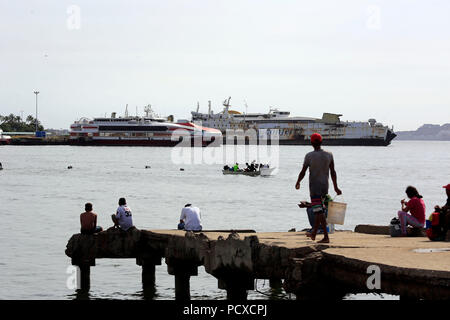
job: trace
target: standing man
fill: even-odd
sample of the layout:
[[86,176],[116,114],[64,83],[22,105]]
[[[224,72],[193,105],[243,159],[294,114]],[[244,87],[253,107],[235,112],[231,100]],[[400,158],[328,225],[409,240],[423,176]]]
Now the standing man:
[[321,149],[322,137],[318,132],[311,135],[311,143],[314,149],[314,151],[308,153],[305,157],[303,167],[298,177],[295,187],[297,190],[300,189],[300,183],[304,177],[308,168],[309,168],[309,185],[312,209],[315,215],[314,227],[310,235],[306,234],[313,240],[315,239],[319,225],[322,227],[324,234],[324,238],[318,243],[329,243],[328,233],[326,229],[326,219],[324,213],[324,200],[328,192],[329,184],[329,173],[331,173],[334,189],[339,196],[342,193],[337,184],[337,176],[334,167],[334,162],[332,153]]
[[182,210],[180,218],[180,223],[184,223],[184,230],[189,231],[201,231],[202,229],[201,221],[200,210],[198,207],[194,207],[193,208],[191,204],[186,204],[184,208]]
[[119,206],[115,214],[112,215],[112,219],[115,227],[118,227],[123,230],[126,231],[132,227],[133,227],[132,216],[131,209],[127,206],[126,199],[124,198],[120,198],[118,204]]

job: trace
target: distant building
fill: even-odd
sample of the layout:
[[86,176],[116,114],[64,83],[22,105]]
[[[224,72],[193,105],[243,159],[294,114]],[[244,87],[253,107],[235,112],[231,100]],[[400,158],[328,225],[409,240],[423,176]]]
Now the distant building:
[[69,130],[67,129],[46,129],[46,134],[50,136],[69,136]]

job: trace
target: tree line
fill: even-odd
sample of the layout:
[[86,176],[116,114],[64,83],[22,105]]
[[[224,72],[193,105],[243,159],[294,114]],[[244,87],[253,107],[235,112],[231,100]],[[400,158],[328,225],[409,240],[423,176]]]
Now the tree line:
[[[12,114],[6,116],[0,115],[0,128],[5,132],[35,132],[35,119],[32,115],[28,115],[24,121],[20,116],[15,115],[11,113]],[[38,119],[38,131],[43,131],[44,128]]]

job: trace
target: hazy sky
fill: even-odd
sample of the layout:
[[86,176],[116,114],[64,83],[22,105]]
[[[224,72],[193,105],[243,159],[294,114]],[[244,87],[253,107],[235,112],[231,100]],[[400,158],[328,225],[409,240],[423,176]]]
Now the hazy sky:
[[102,116],[115,111],[122,115],[126,104],[134,115],[137,105],[142,115],[144,105],[149,104],[160,114],[189,119],[199,100],[201,110],[207,111],[207,101],[212,100],[214,112],[220,111],[222,101],[229,96],[235,109],[245,111],[244,100],[248,105],[248,112],[264,112],[271,106],[290,111],[294,115],[321,117],[323,112],[342,113],[342,120],[365,120],[373,118],[398,130],[412,130],[424,123],[442,124],[450,121],[450,1],[375,0],[335,1],[242,0],[152,1],[24,1],[0,1],[0,114],[35,114],[35,89],[39,90],[39,117],[46,127],[67,128],[76,118]]

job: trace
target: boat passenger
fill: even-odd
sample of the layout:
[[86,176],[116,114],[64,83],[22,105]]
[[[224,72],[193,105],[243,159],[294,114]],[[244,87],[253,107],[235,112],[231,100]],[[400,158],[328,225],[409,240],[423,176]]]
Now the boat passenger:
[[97,233],[103,231],[102,227],[98,226],[97,225],[97,214],[92,211],[93,207],[92,203],[86,203],[85,206],[85,212],[80,214],[81,231],[80,229],[81,234],[92,234]]
[[422,198],[423,198],[418,192],[416,188],[412,186],[408,186],[405,192],[410,199],[407,203],[404,198],[401,201],[401,205],[402,207],[400,211],[398,211],[398,216],[400,221],[402,236],[407,236],[407,224],[417,228],[421,228],[424,227],[425,221],[425,211],[426,213],[425,204]]
[[239,171],[239,166],[237,162],[233,167],[233,169],[235,172]]
[[194,207],[193,208],[191,204],[186,204],[184,208],[182,210],[180,218],[180,224],[184,224],[184,230],[189,231],[201,231],[202,229],[200,210],[198,207]]
[[132,214],[131,209],[127,206],[126,199],[124,198],[120,198],[118,202],[119,207],[118,208],[115,214],[112,215],[112,219],[114,223],[114,227],[116,227],[122,230],[126,231],[133,227],[134,227],[132,220]]

